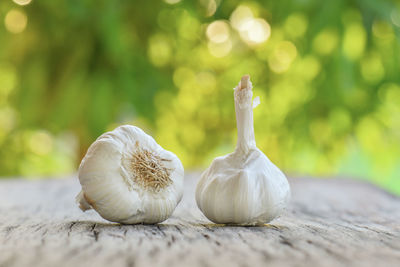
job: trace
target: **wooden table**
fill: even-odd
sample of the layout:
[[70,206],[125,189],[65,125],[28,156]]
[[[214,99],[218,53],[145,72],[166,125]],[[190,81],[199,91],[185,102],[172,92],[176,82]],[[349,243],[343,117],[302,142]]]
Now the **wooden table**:
[[216,225],[207,220],[197,208],[194,199],[194,190],[199,174],[190,174],[185,179],[185,196],[170,219],[159,225],[121,225],[107,222],[93,211],[84,213],[77,208],[74,199],[80,188],[77,178],[42,180],[38,181],[14,180],[0,180],[0,266],[152,266],[223,266],[386,266],[400,266],[400,199],[376,187],[361,181],[338,179],[316,179],[298,178],[289,180],[292,187],[292,199],[291,206],[285,214],[268,225],[257,227],[237,227]]

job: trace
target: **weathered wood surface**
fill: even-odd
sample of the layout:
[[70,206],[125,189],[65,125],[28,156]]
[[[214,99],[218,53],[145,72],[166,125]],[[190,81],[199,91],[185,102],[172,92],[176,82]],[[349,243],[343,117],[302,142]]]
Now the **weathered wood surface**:
[[237,227],[216,225],[209,222],[196,207],[194,199],[194,188],[199,175],[187,176],[185,196],[171,218],[159,225],[139,225],[131,226],[115,224],[104,221],[93,211],[82,213],[74,202],[74,197],[80,191],[77,179],[46,180],[31,182],[20,180],[0,180],[0,266],[191,266],[315,266],[400,266],[400,199],[366,183],[341,179],[291,179],[292,193],[292,200],[290,208],[281,218],[274,220],[271,224],[260,227]]

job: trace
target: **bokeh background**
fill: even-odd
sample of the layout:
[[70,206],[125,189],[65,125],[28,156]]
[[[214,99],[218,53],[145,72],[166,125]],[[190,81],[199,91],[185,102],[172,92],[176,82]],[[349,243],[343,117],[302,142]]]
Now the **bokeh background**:
[[235,146],[236,130],[232,90],[243,74],[249,73],[253,80],[255,96],[260,96],[261,104],[254,111],[255,129],[257,144],[277,165],[290,175],[324,177],[340,176],[367,179],[395,193],[400,193],[400,2],[387,0],[358,0],[232,1],[210,0],[118,1],[94,0],[0,0],[0,175],[4,177],[23,177],[34,178],[73,174],[90,144],[101,134],[121,124],[135,124],[150,134],[164,147],[176,153],[187,169],[203,169],[214,157],[231,152]]

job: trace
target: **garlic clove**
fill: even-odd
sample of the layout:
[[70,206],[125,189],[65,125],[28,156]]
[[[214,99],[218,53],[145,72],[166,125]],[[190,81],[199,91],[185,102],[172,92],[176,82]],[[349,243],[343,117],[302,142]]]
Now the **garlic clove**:
[[79,179],[82,186],[82,190],[77,197],[80,208],[84,211],[91,208],[95,209],[103,218],[110,221],[128,224],[143,223],[158,223],[167,219],[181,200],[183,193],[183,183],[184,169],[179,159],[171,152],[165,150],[156,143],[154,139],[135,126],[126,125],[121,126],[110,132],[101,135],[89,148],[79,167]]
[[202,175],[196,189],[196,201],[198,206],[207,218],[216,223],[251,225],[267,223],[282,213],[290,199],[290,186],[284,174],[256,147],[253,124],[252,86],[249,75],[244,75],[234,91],[238,134],[238,139],[236,150],[232,153],[215,159],[210,166]]

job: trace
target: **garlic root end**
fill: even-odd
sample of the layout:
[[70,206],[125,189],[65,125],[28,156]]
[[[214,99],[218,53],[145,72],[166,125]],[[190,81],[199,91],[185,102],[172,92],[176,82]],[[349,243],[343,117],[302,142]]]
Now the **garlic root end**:
[[83,191],[79,191],[81,192],[76,196],[76,201],[79,205],[79,207],[82,211],[86,211],[87,210],[92,209],[91,205],[88,203],[84,196],[84,195]]

